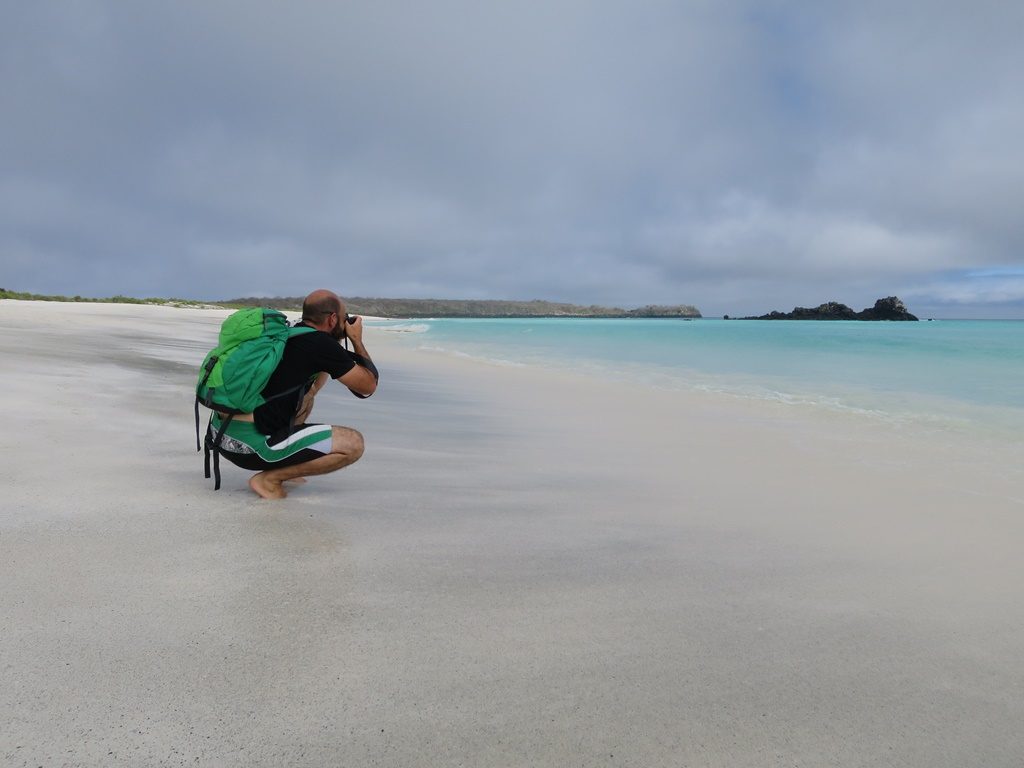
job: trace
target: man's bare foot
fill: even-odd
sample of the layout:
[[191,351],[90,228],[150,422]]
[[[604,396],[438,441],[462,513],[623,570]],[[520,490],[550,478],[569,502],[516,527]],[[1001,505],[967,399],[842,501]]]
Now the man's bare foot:
[[287,494],[280,482],[271,482],[266,479],[264,471],[254,475],[249,481],[250,488],[264,499],[284,499]]

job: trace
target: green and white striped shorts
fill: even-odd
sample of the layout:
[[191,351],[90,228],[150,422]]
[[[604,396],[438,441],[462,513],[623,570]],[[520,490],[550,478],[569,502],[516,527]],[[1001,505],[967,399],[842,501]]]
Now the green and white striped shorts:
[[[315,424],[300,424],[266,435],[258,431],[252,422],[233,420],[229,424],[220,442],[220,452],[227,459],[241,468],[256,471],[279,468],[307,462],[331,453],[332,447],[333,429],[331,425]],[[223,421],[215,414],[210,423],[211,437],[215,437]]]

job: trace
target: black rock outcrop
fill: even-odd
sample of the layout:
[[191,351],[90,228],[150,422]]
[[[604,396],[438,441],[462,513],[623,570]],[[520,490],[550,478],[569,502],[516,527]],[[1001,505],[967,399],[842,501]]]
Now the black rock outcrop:
[[742,319],[773,320],[818,320],[915,321],[919,319],[909,312],[903,302],[897,297],[886,297],[876,301],[873,307],[856,312],[846,305],[838,302],[827,302],[814,308],[797,307],[791,312],[785,313],[774,310],[768,314],[754,317],[747,317]]
[[880,299],[876,301],[874,307],[865,309],[859,313],[857,319],[866,320],[918,321],[918,318],[909,312],[904,304],[899,298],[893,296]]

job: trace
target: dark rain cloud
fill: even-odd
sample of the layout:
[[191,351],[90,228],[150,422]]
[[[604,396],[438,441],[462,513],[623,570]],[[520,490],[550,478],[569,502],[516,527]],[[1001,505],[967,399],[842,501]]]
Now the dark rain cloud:
[[883,294],[902,293],[923,313],[1021,313],[1024,233],[1016,207],[1023,191],[1024,55],[1016,35],[1024,20],[1021,5],[998,2],[805,3],[547,2],[489,3],[116,3],[15,4],[0,31],[0,286],[23,290],[104,295],[122,293],[203,298],[299,294],[322,284],[351,295],[559,299],[631,306],[653,302],[693,302],[710,314],[752,312],[835,299],[861,307]]

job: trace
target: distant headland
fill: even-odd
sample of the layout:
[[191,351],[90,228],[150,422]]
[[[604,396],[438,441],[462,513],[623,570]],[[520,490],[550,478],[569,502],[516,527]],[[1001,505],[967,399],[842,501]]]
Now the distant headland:
[[847,305],[833,301],[824,303],[814,308],[795,307],[793,311],[786,313],[774,311],[764,315],[740,318],[747,320],[851,320],[874,321],[918,321],[919,318],[909,312],[903,302],[897,296],[878,299],[872,307],[856,312]]
[[[647,305],[633,310],[593,305],[587,306],[538,300],[528,301],[417,299],[403,299],[344,297],[348,310],[351,314],[384,317],[415,318],[441,317],[450,318],[576,317],[607,318],[668,318],[689,319],[702,317],[700,311],[692,305]],[[203,307],[234,308],[248,306],[270,307],[284,311],[301,311],[303,297],[249,297],[218,301],[197,301],[185,299],[136,298],[119,295],[102,299],[26,293],[0,288],[0,299],[75,302],[103,302]]]
[[[543,317],[640,318],[701,318],[700,310],[690,305],[649,305],[634,309],[625,309],[593,305],[587,306],[538,300],[526,301],[427,299],[397,299],[354,297],[343,297],[351,314],[385,317],[418,318],[498,318]],[[290,297],[286,298],[238,298],[224,303],[229,305],[264,306],[285,310],[301,308],[303,298]]]

